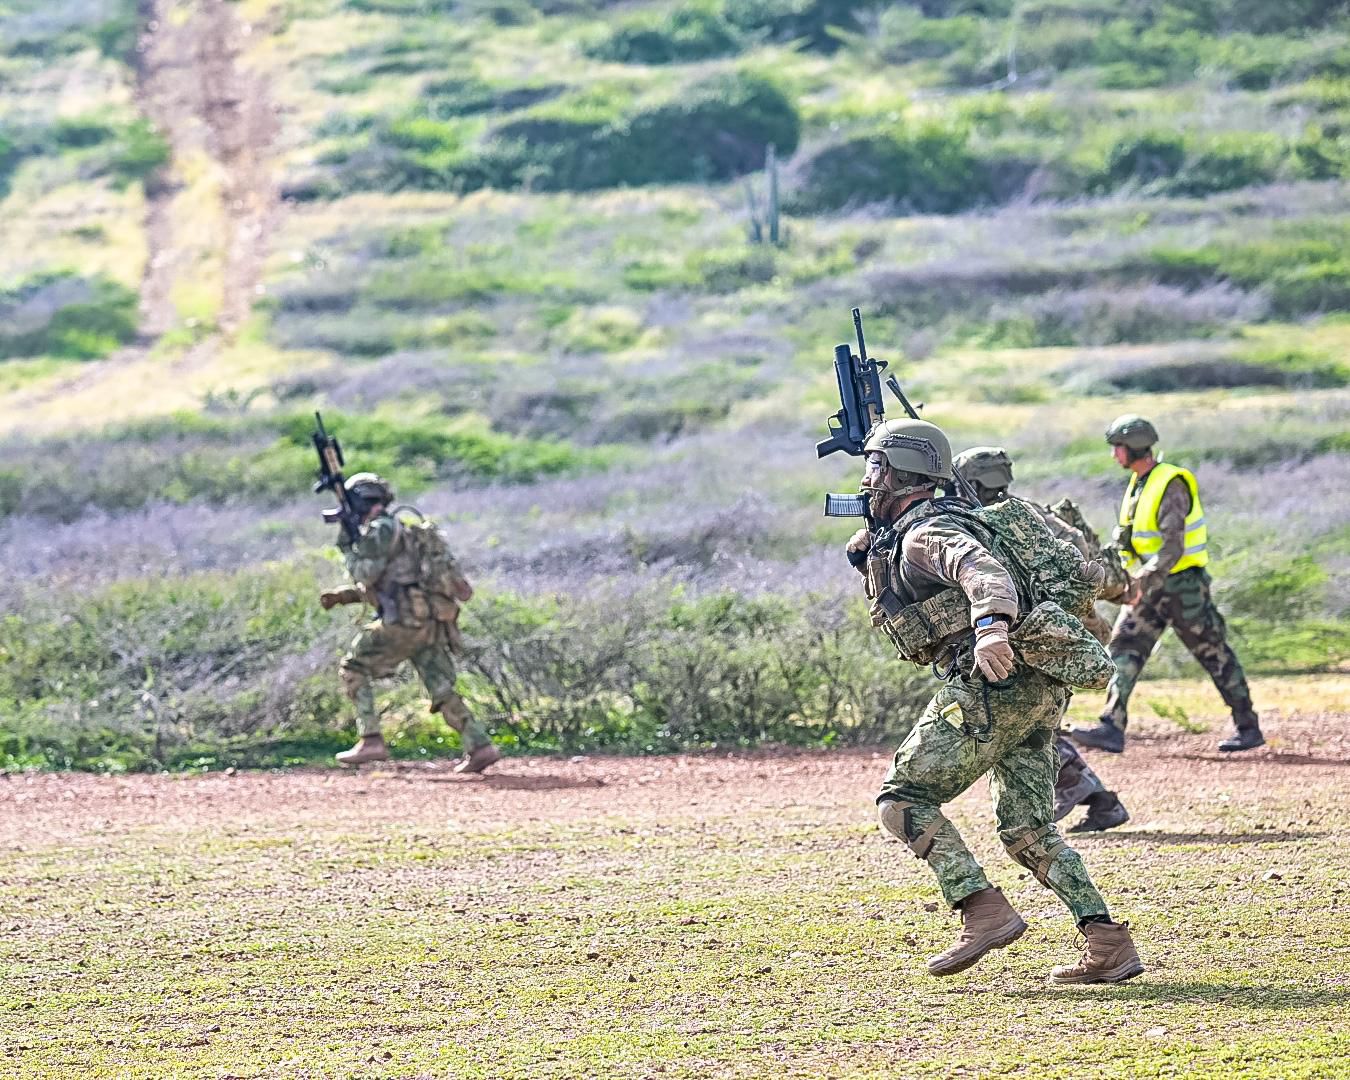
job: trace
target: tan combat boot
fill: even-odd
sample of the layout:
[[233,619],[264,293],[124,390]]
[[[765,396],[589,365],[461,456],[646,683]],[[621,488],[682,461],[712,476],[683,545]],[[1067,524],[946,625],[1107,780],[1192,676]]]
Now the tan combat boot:
[[997,888],[988,887],[967,897],[960,906],[963,926],[960,936],[951,948],[931,958],[928,962],[928,969],[931,975],[944,976],[960,972],[972,966],[989,951],[1009,945],[1026,931],[1027,925]]
[[1111,923],[1095,922],[1086,924],[1081,928],[1085,939],[1082,956],[1075,965],[1053,967],[1050,977],[1052,983],[1060,985],[1083,984],[1105,982],[1112,983],[1121,982],[1142,973],[1144,969],[1131,938],[1127,923]]
[[335,755],[337,762],[345,766],[357,766],[365,763],[388,760],[389,755],[382,734],[362,735],[352,748]]
[[459,774],[469,774],[482,772],[500,760],[501,752],[494,744],[490,743],[475,749],[458,762],[453,768],[453,772]]

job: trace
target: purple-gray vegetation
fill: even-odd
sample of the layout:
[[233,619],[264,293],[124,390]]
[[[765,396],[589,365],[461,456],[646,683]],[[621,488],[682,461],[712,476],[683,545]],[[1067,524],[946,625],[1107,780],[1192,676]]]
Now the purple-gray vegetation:
[[68,591],[86,595],[112,582],[145,577],[168,577],[210,570],[233,570],[256,562],[286,558],[296,552],[306,511],[299,505],[264,512],[252,509],[158,503],[132,511],[113,513],[92,508],[71,522],[55,522],[44,516],[20,514],[0,519],[0,609],[16,610],[22,593],[35,586],[54,592]]

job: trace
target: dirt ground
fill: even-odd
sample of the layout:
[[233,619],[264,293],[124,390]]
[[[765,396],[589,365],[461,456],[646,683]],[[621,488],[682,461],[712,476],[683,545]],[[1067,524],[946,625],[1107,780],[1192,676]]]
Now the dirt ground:
[[1304,1076],[1350,1076],[1350,1039],[1341,1018],[1350,997],[1350,933],[1345,930],[1350,713],[1291,709],[1269,719],[1271,746],[1233,758],[1212,750],[1220,729],[1196,735],[1146,720],[1124,755],[1090,759],[1133,813],[1123,829],[1073,839],[1118,915],[1133,924],[1149,971],[1125,987],[1053,991],[1044,984],[1048,966],[1073,958],[1073,929],[1053,898],[1001,855],[982,783],[949,809],[974,849],[1033,926],[1023,941],[958,977],[934,981],[921,965],[954,931],[925,869],[875,828],[872,798],[889,750],[722,753],[639,759],[508,759],[482,778],[456,778],[445,761],[368,769],[167,776],[20,774],[0,777],[0,1060],[25,1075],[360,1076],[834,1076],[1026,1074]]

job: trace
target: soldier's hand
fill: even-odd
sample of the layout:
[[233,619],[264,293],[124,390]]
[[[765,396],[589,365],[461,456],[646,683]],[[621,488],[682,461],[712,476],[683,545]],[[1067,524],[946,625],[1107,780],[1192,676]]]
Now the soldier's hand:
[[871,548],[871,536],[869,531],[865,528],[860,528],[849,540],[846,545],[846,551],[850,553],[866,552]]
[[1137,580],[1132,580],[1126,588],[1125,592],[1120,602],[1126,606],[1136,606],[1143,600],[1143,585],[1141,581]]
[[336,606],[342,602],[342,597],[340,593],[335,591],[326,591],[320,594],[319,601],[324,610],[329,610]]
[[976,643],[974,649],[974,656],[977,666],[989,682],[1000,682],[1006,679],[1013,673],[1015,666],[1015,657],[1008,637],[1009,631],[1008,624],[1001,620],[995,620],[992,624],[976,629]]

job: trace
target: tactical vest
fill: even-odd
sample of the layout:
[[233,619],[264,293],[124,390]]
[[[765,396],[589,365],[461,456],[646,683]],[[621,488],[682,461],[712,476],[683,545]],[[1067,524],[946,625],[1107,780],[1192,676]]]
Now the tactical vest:
[[865,568],[871,623],[886,632],[902,658],[918,663],[932,663],[957,640],[971,632],[969,601],[959,588],[948,588],[917,603],[904,583],[899,566],[904,535],[925,520],[942,515],[956,518],[966,525],[1011,575],[1019,598],[1019,616],[1044,603],[1054,603],[1078,619],[1089,611],[1101,584],[1100,572],[1090,572],[1075,547],[1053,537],[1035,512],[1018,500],[1005,500],[988,507],[972,508],[946,500],[926,503],[927,511],[911,518],[908,514],[893,532],[881,534],[883,542],[870,552]]
[[1184,553],[1169,573],[1175,574],[1190,568],[1207,566],[1208,561],[1206,524],[1195,478],[1190,471],[1161,461],[1149,472],[1142,489],[1135,498],[1138,476],[1132,475],[1121,505],[1119,522],[1122,527],[1130,530],[1131,548],[1121,551],[1121,561],[1128,572],[1134,570],[1163,547],[1163,536],[1159,528],[1158,513],[1165,490],[1173,478],[1180,477],[1185,481],[1191,495],[1191,508],[1185,519]]

